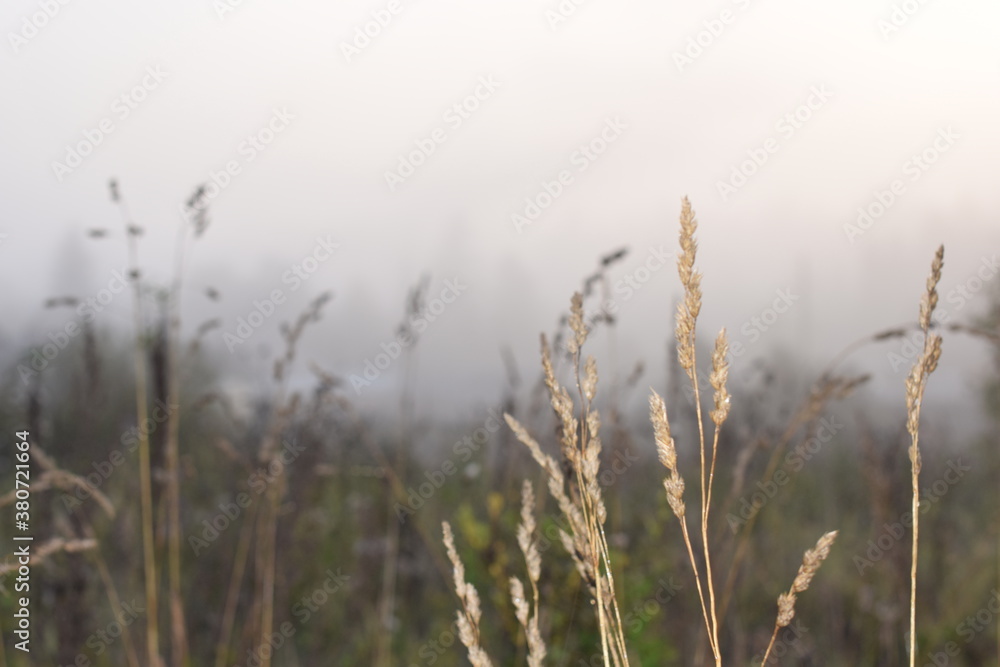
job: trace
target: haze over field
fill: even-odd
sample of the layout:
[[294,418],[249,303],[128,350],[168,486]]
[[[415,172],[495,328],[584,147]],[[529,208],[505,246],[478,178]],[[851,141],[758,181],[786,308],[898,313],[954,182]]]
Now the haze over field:
[[[391,344],[409,288],[427,271],[430,297],[458,291],[420,336],[417,376],[420,408],[441,414],[461,413],[496,397],[502,379],[501,346],[510,345],[522,373],[533,378],[539,329],[549,330],[601,256],[626,245],[630,252],[609,276],[619,315],[617,362],[623,374],[640,358],[651,367],[647,382],[661,383],[678,287],[672,256],[681,196],[689,195],[701,221],[701,265],[707,302],[700,329],[706,337],[725,325],[749,358],[775,351],[819,368],[857,337],[914,320],[920,285],[936,245],[947,246],[941,305],[956,322],[970,321],[995,285],[1000,234],[995,158],[1000,152],[1000,46],[993,33],[1000,11],[993,3],[866,3],[724,2],[666,7],[654,2],[509,2],[491,6],[452,2],[289,3],[184,1],[157,8],[108,0],[64,4],[17,0],[4,8],[0,83],[16,101],[1,108],[0,266],[5,282],[3,348],[8,357],[63,326],[73,311],[40,308],[50,296],[96,296],[125,265],[119,215],[109,200],[107,182],[116,177],[134,220],[145,228],[140,260],[152,279],[168,282],[181,206],[199,183],[209,183],[209,227],[188,257],[185,326],[220,316],[223,325],[205,339],[222,360],[255,359],[242,379],[253,383],[267,371],[279,326],[325,289],[335,293],[320,329],[305,339],[301,355],[348,379]],[[965,402],[985,349],[979,342],[952,336],[929,396],[937,401]],[[905,370],[885,355],[902,351],[897,340],[856,359],[898,403]],[[225,339],[276,289],[285,299],[231,358]],[[401,369],[394,364],[360,394],[362,404],[376,405],[395,393]],[[101,326],[128,326],[128,300],[116,298],[95,319]],[[84,240],[91,227],[112,230],[105,241]],[[222,296],[216,303],[201,294],[210,285]]]

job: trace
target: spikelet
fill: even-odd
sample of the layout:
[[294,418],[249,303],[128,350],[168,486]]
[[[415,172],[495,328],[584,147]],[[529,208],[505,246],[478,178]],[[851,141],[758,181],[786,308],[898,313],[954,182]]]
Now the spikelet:
[[714,390],[714,397],[715,407],[711,414],[711,418],[717,427],[720,427],[728,415],[730,408],[730,396],[726,387],[729,367],[727,359],[728,351],[728,344],[724,327],[717,337],[713,354],[713,369],[710,379],[710,383]]
[[649,398],[650,408],[650,417],[654,427],[654,434],[659,460],[669,471],[670,475],[664,482],[668,502],[677,519],[683,519],[686,511],[683,496],[685,485],[678,468],[675,443],[671,433],[665,404],[662,398],[654,390]]

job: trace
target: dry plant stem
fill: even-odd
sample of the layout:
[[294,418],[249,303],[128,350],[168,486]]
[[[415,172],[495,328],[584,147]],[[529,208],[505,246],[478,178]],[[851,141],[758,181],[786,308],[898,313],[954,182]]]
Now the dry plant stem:
[[[582,465],[575,465],[579,493],[582,501],[582,507],[585,521],[589,532],[588,541],[590,549],[590,556],[597,581],[596,589],[599,623],[601,631],[602,648],[604,661],[606,665],[610,664],[607,638],[609,633],[608,625],[602,591],[600,562],[601,556],[597,551],[596,528],[597,520],[592,500],[583,476]],[[581,411],[583,415],[587,415],[589,406],[584,395],[581,382],[579,368],[579,349],[574,352],[574,362],[577,387],[581,397]],[[589,442],[588,424],[586,419],[581,419],[580,445],[581,449]]]
[[[585,499],[584,507],[590,533],[588,540],[591,546],[595,573],[598,579],[597,591],[598,595],[599,617],[602,629],[602,647],[606,647],[606,639],[609,634],[614,640],[616,647],[611,653],[616,665],[628,664],[622,623],[616,595],[606,538],[603,528],[603,519],[598,516],[597,504],[598,499],[591,490],[596,487],[584,478],[582,464],[577,466],[577,475],[581,496]],[[580,452],[581,462],[587,455],[587,449],[593,446],[592,440],[596,440],[597,434],[591,430],[592,392],[596,391],[597,378],[596,365],[588,358],[586,383],[590,390],[586,390],[580,376],[580,350],[586,337],[586,331],[581,325],[583,320],[582,301],[576,294],[573,303],[578,329],[574,355],[575,376],[581,400],[581,423]],[[600,584],[602,559],[609,592],[609,600],[603,600],[603,588]],[[605,663],[609,656],[605,650]]]
[[617,641],[619,653],[625,665],[629,664],[624,635],[624,625],[615,593],[615,586],[613,574],[610,564],[610,556],[608,550],[606,537],[603,526],[599,526],[603,556],[605,560],[606,574],[608,580],[609,588],[612,593],[611,601],[614,614],[615,626],[615,637]]
[[763,659],[761,665],[766,665],[771,651],[775,643],[780,627],[776,623],[771,637]]
[[628,665],[623,626],[615,593],[608,546],[603,527],[607,511],[600,493],[598,478],[601,444],[598,435],[601,420],[592,406],[597,386],[596,362],[591,358],[587,358],[585,372],[581,375],[580,350],[587,337],[581,294],[573,295],[569,325],[573,333],[566,345],[573,368],[577,389],[581,398],[579,419],[568,392],[556,380],[551,354],[545,335],[541,337],[543,374],[558,425],[557,431],[564,462],[570,469],[565,473],[553,457],[543,453],[539,445],[513,417],[505,415],[508,424],[518,439],[529,448],[534,459],[547,474],[549,491],[558,504],[570,527],[569,532],[559,531],[563,544],[573,560],[592,597],[601,633],[601,652],[605,665]]
[[[701,530],[706,572],[706,580],[709,596],[710,623],[707,628],[716,663],[721,666],[715,596],[707,527],[709,511],[710,497],[706,476],[706,464],[705,453],[706,443],[697,370],[696,339],[696,325],[701,306],[700,275],[695,268],[697,242],[695,237],[697,226],[695,215],[687,198],[683,198],[680,222],[680,239],[681,253],[678,259],[678,273],[685,292],[684,302],[678,307],[676,333],[679,359],[692,384],[695,404],[699,439],[701,517]],[[715,454],[713,444],[713,468]]]
[[[911,582],[910,611],[910,644],[909,648],[910,654],[910,667],[916,667],[916,639],[915,635],[916,621],[916,596],[919,528],[919,463],[914,462],[911,469],[912,494],[911,511],[913,518],[913,525],[911,551],[911,569],[910,578]],[[913,448],[917,447],[918,441],[916,436],[913,436]]]
[[[154,548],[152,492],[149,439],[145,429],[139,429],[139,461],[144,571],[146,602],[146,628],[147,662],[150,667],[157,667],[161,664],[159,652],[157,582]],[[133,318],[136,338],[133,348],[133,357],[136,386],[136,418],[139,425],[147,422],[147,397],[146,360],[143,352],[142,333],[143,322],[140,279],[138,272],[137,252],[135,237],[128,230],[127,216],[125,221],[130,270],[133,290]]]
[[707,607],[702,584],[695,558],[686,522],[686,518],[681,517],[681,521],[682,533],[695,577],[697,589],[705,623],[709,638],[709,643],[714,655],[718,661],[719,652],[716,646],[712,630],[712,626]]
[[[706,478],[705,443],[703,420],[700,402],[699,383],[696,374],[692,374],[691,378],[694,390],[694,396],[699,432],[701,511],[701,531],[706,573],[706,579],[709,596],[710,623],[707,628],[709,633],[713,652],[717,665],[721,665],[721,658],[718,639],[718,625],[709,546],[707,522],[710,498],[707,493]],[[696,356],[694,352],[694,347],[692,343],[692,363],[696,365]]]
[[921,467],[921,458],[919,448],[919,422],[924,392],[929,375],[935,370],[941,351],[941,337],[930,333],[931,321],[938,299],[936,288],[942,274],[944,248],[940,245],[932,262],[931,272],[926,283],[926,291],[920,302],[919,322],[924,334],[924,348],[907,379],[906,386],[908,415],[907,428],[911,436],[911,446],[909,453],[911,464],[911,487],[912,493],[911,510],[913,521],[911,556],[910,634],[909,650],[911,667],[916,666],[916,601],[919,525],[919,475]]

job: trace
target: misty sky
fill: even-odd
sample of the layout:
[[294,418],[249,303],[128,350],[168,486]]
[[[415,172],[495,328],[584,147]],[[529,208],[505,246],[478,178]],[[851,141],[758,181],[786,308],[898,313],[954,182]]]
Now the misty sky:
[[[819,367],[857,337],[914,320],[934,248],[947,246],[941,305],[955,323],[971,320],[996,284],[1000,203],[996,159],[1000,154],[1000,7],[988,1],[807,3],[779,0],[666,3],[641,0],[513,0],[491,3],[402,0],[348,3],[185,0],[156,4],[103,0],[10,0],[0,12],[0,85],[7,94],[0,110],[0,269],[4,284],[0,330],[4,359],[81,316],[71,310],[42,310],[48,296],[97,296],[126,263],[121,214],[109,198],[107,181],[117,177],[134,221],[146,229],[139,252],[148,279],[167,283],[183,204],[200,183],[209,183],[209,227],[188,252],[185,330],[213,316],[223,321],[205,344],[258,384],[278,349],[276,331],[325,289],[336,293],[300,354],[345,378],[358,374],[393,340],[408,291],[426,271],[441,313],[425,320],[417,353],[418,408],[461,415],[499,396],[502,379],[501,346],[510,345],[525,377],[536,377],[538,331],[549,330],[601,256],[625,245],[631,251],[610,275],[618,312],[617,361],[623,373],[641,358],[652,370],[645,383],[661,382],[678,283],[673,263],[681,198],[689,195],[698,215],[705,304],[699,328],[707,345],[721,325],[747,350],[735,363],[776,351]],[[928,399],[960,401],[985,371],[986,346],[950,335]],[[855,369],[873,372],[901,409],[907,364],[894,372],[886,353],[900,351],[898,342],[856,357]],[[277,289],[283,300],[244,343],[227,346],[225,336]],[[373,406],[395,395],[402,364],[392,364],[358,399]],[[131,304],[123,292],[96,316],[99,325],[126,330]],[[86,239],[92,227],[111,230],[106,240]],[[606,362],[607,341],[602,336],[593,346]],[[204,298],[208,285],[220,292],[220,302]]]

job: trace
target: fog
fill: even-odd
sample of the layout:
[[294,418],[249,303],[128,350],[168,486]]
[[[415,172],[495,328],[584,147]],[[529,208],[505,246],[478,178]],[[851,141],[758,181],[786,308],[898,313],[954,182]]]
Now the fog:
[[[123,218],[107,187],[116,178],[131,221],[141,226],[140,261],[146,279],[163,286],[172,279],[178,227],[191,224],[183,206],[199,184],[207,184],[208,226],[185,253],[184,330],[189,335],[207,318],[222,320],[203,342],[238,385],[261,386],[279,349],[278,329],[327,289],[335,294],[299,352],[345,380],[345,391],[371,410],[396,398],[404,364],[394,362],[367,385],[351,381],[391,348],[409,291],[427,273],[429,306],[413,356],[419,410],[454,417],[496,400],[505,382],[500,349],[509,346],[525,379],[536,377],[539,331],[551,331],[601,257],[625,246],[629,252],[607,275],[618,321],[613,345],[600,333],[592,348],[621,375],[642,359],[654,386],[663,382],[678,282],[674,264],[681,199],[689,196],[699,219],[699,257],[705,300],[699,331],[706,346],[723,325],[743,348],[733,373],[754,357],[776,355],[790,368],[815,373],[855,339],[914,321],[933,253],[942,242],[947,247],[940,303],[952,322],[973,322],[996,289],[1000,202],[995,160],[1000,153],[1000,44],[994,35],[1000,12],[995,3],[800,3],[779,0],[672,4],[649,2],[392,2],[346,3],[183,0],[160,6],[105,0],[66,3],[16,0],[0,11],[4,39],[0,84],[10,97],[0,108],[0,262],[4,367],[82,314],[71,309],[43,309],[48,297],[100,298],[126,264]],[[970,408],[989,350],[979,340],[949,334],[927,401]],[[846,368],[875,375],[872,391],[903,411],[903,380],[911,362],[896,339],[851,358]],[[132,306],[124,290],[93,316],[98,327],[129,331]],[[237,330],[256,310],[265,316],[246,339]]]

